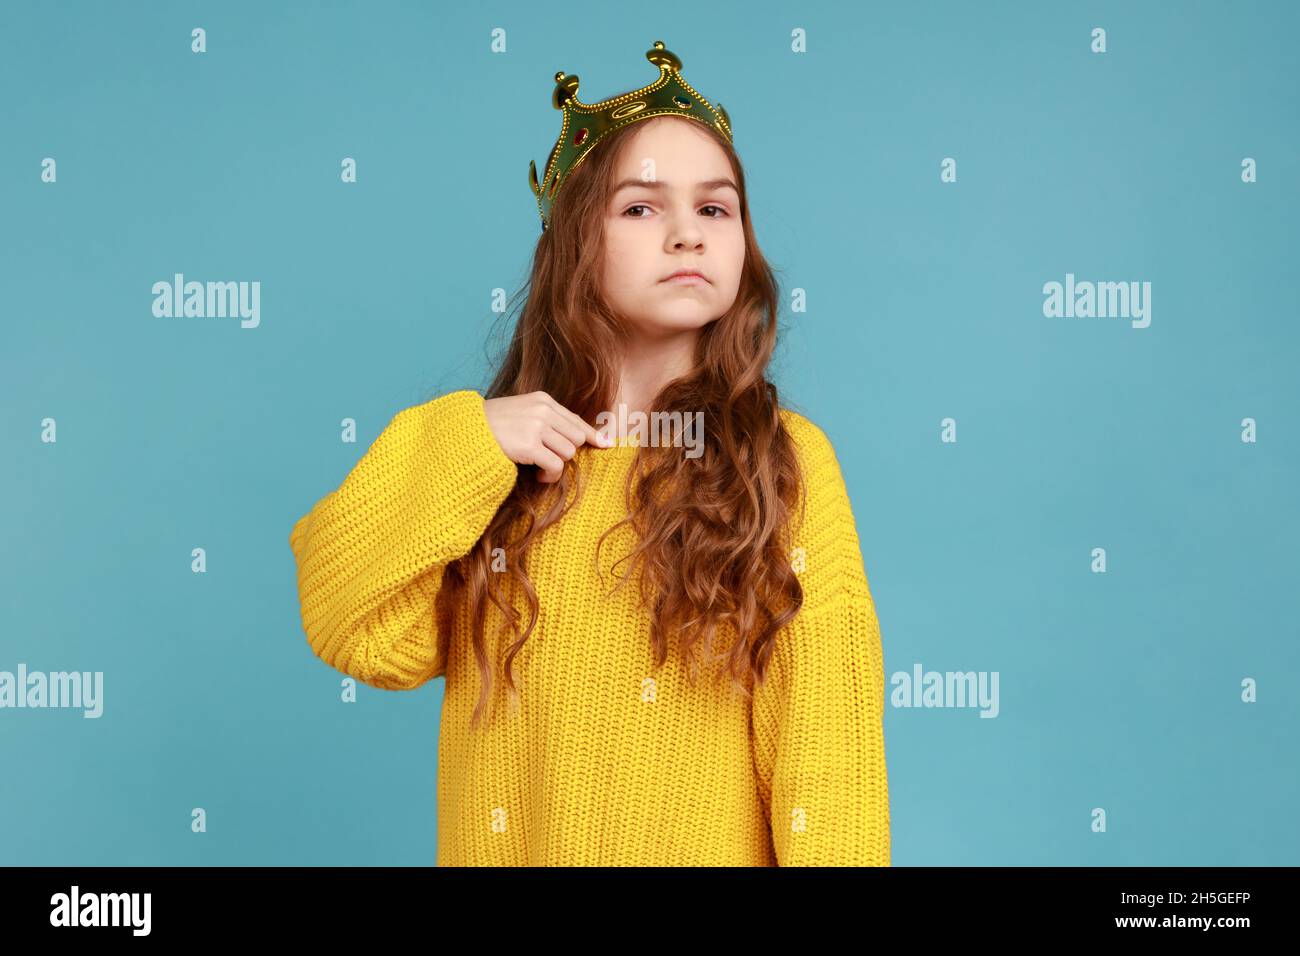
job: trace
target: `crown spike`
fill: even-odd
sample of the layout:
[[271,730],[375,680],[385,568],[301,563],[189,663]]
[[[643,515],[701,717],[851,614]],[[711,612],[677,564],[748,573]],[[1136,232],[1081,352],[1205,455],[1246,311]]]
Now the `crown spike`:
[[567,75],[561,71],[556,73],[556,84],[552,98],[552,103],[555,109],[564,110],[564,104],[570,100],[576,100],[577,91],[579,86],[579,77],[575,74]]
[[671,70],[680,71],[682,64],[679,58],[665,48],[662,41],[655,41],[652,49],[646,52],[646,58],[653,64],[657,66],[662,70],[666,67]]

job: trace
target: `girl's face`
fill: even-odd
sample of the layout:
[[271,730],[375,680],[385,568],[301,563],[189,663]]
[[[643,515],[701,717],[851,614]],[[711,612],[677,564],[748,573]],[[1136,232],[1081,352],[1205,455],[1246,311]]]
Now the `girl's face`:
[[[607,213],[603,288],[610,305],[642,336],[653,339],[701,328],[723,315],[736,299],[745,255],[745,242],[737,189],[729,161],[721,147],[692,120],[658,117],[638,123],[615,171],[615,190]],[[695,270],[703,278],[668,280],[677,270]]]

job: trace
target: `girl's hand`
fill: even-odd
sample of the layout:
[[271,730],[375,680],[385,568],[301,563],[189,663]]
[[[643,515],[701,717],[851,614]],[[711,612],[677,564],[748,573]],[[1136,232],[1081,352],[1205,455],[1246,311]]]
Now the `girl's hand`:
[[563,473],[564,462],[572,458],[578,447],[588,442],[599,447],[611,447],[612,440],[601,434],[577,415],[562,406],[543,390],[530,393],[484,400],[486,417],[495,438],[507,456],[517,463],[537,465],[541,469],[540,480],[545,483],[557,482]]

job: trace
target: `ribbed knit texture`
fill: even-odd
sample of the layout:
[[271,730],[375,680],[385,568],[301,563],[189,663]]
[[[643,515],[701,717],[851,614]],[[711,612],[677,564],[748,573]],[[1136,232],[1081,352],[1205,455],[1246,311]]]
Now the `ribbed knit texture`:
[[816,424],[788,409],[780,412],[795,442],[808,487],[807,519],[792,528],[793,558],[805,594],[804,608],[778,636],[767,679],[748,700],[706,666],[691,685],[675,639],[663,668],[654,668],[648,613],[637,606],[637,581],[610,595],[634,542],[628,525],[608,537],[595,568],[596,539],[625,515],[624,482],[639,449],[581,447],[574,459],[587,479],[583,497],[531,550],[527,567],[540,601],[538,625],[513,662],[519,706],[508,703],[502,657],[515,635],[500,635],[504,618],[494,608],[487,621],[487,648],[495,666],[489,719],[472,731],[469,720],[482,688],[464,606],[457,610],[446,660],[438,652],[434,603],[446,564],[471,550],[514,485],[519,469],[500,448],[487,423],[481,394],[460,390],[399,412],[337,488],[297,521],[291,532],[304,629],[312,651],[330,666],[378,689],[412,689],[439,675],[446,679],[438,755],[438,865],[889,865],[889,809],[882,723],[884,682],[880,634],[845,484],[832,445]]

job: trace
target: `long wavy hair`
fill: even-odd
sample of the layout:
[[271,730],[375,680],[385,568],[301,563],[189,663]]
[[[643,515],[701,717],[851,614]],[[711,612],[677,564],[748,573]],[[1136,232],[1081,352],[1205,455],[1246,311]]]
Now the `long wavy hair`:
[[[649,613],[655,666],[667,660],[669,636],[677,635],[693,683],[701,648],[744,695],[765,675],[777,633],[800,609],[804,595],[792,567],[788,529],[792,515],[806,498],[794,445],[779,415],[778,393],[766,374],[777,341],[778,285],[751,228],[743,167],[729,141],[703,124],[726,153],[737,182],[746,256],[733,307],[700,330],[693,370],[663,386],[651,405],[657,411],[703,412],[703,453],[696,459],[643,443],[637,450],[624,493],[628,515],[601,535],[596,552],[616,528],[630,523],[638,544],[624,559],[640,571],[639,605]],[[535,247],[528,281],[514,296],[507,315],[523,302],[511,339],[485,397],[492,398],[542,391],[590,423],[616,399],[623,325],[602,294],[604,226],[620,157],[636,123],[615,131],[572,172]],[[493,669],[484,634],[490,604],[500,610],[516,637],[505,655],[504,670],[512,701],[518,700],[511,662],[537,625],[539,602],[528,573],[528,548],[543,530],[566,515],[582,493],[580,470],[569,460],[558,483],[540,483],[537,469],[521,467],[518,482],[472,550],[447,567],[438,599],[439,635],[445,659],[455,607],[468,608],[482,689],[471,723],[476,725],[489,700]],[[495,573],[493,551],[503,548],[507,574]],[[517,594],[524,594],[529,620],[521,622]],[[615,591],[635,575],[620,576]]]

